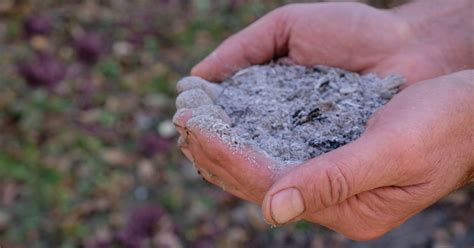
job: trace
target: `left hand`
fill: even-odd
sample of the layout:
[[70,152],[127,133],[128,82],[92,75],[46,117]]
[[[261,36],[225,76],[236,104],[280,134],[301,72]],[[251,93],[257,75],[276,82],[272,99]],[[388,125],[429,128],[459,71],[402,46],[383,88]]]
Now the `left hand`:
[[[213,104],[213,100],[220,91],[220,86],[195,77],[188,77],[178,82],[177,89],[180,94],[177,99],[177,112],[172,119],[181,137],[178,142],[180,148],[187,158],[192,161],[198,171],[205,180],[218,186],[230,193],[245,200],[261,203],[265,194],[278,177],[284,174],[283,170],[277,171],[271,169],[278,163],[260,151],[251,146],[240,146],[238,152],[229,144],[229,140],[225,140],[217,132],[191,124],[200,118],[206,118],[205,122],[211,125],[226,125],[230,132],[230,119],[224,111],[218,106]],[[198,98],[190,99],[193,94],[198,94]]]

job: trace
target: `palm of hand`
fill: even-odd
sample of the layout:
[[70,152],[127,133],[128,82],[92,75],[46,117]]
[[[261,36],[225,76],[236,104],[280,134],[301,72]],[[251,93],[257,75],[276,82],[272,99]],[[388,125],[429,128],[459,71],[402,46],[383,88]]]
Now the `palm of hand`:
[[[277,182],[268,193],[263,204],[266,219],[278,224],[278,218],[272,217],[270,198],[282,190],[288,188],[298,188],[302,195],[309,196],[305,200],[306,211],[299,217],[328,227],[355,239],[367,240],[377,237],[397,226],[412,216],[435,202],[445,195],[469,182],[469,165],[465,163],[459,154],[469,154],[472,149],[473,141],[457,146],[452,145],[442,146],[438,144],[454,144],[468,133],[473,133],[474,116],[466,117],[466,113],[473,113],[474,105],[466,105],[466,100],[471,99],[474,94],[474,85],[469,80],[473,74],[467,71],[420,83],[403,91],[377,113],[371,120],[365,133],[359,140],[300,166]],[[290,174],[301,175],[315,175],[300,182]],[[444,118],[449,114],[450,120]],[[316,184],[312,180],[321,182]]]
[[[209,118],[209,111],[214,112],[213,117],[206,121],[212,123],[229,123],[230,119],[224,111],[216,105],[212,105],[212,100],[219,91],[219,86],[195,77],[186,77],[177,84],[178,91],[182,93],[178,96],[177,103],[178,110],[173,119],[176,127],[181,136],[178,143],[181,149],[188,159],[191,160],[198,171],[205,180],[214,184],[234,195],[246,200],[261,203],[265,194],[273,183],[283,172],[278,172],[271,169],[275,167],[277,162],[272,160],[262,153],[250,146],[240,147],[237,151],[228,141],[222,140],[219,135],[215,135],[207,130],[191,124],[191,123],[199,118]],[[185,101],[186,95],[192,94],[192,92],[199,92],[203,97],[209,100],[206,102],[194,103],[186,106]]]

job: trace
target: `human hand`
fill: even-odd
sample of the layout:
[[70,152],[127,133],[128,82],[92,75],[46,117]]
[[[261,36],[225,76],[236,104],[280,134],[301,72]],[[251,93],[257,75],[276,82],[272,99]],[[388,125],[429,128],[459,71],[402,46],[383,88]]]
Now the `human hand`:
[[354,239],[365,240],[375,238],[399,225],[412,216],[451,192],[474,180],[474,70],[469,70],[418,83],[407,88],[396,96],[372,117],[364,134],[357,140],[345,146],[310,160],[295,168],[276,182],[267,193],[262,206],[266,220],[274,224],[283,224],[294,220],[303,219],[323,225]]
[[[224,111],[218,106],[213,104],[213,100],[220,91],[220,86],[196,77],[187,77],[178,82],[177,89],[180,93],[176,103],[178,110],[173,119],[180,136],[178,143],[181,149],[188,159],[192,161],[198,171],[204,179],[218,186],[232,194],[246,200],[261,203],[265,194],[273,183],[283,172],[272,170],[277,163],[252,146],[241,145],[236,150],[232,140],[227,140],[222,136],[222,132],[230,133],[230,119]],[[209,128],[202,128],[198,122],[220,126],[219,131],[209,130]]]
[[[207,58],[193,69],[192,74],[203,77],[208,80],[220,80],[234,71],[252,64],[263,63],[275,57],[288,55],[297,64],[323,64],[339,66],[354,70],[359,68],[364,61],[353,61],[354,65],[344,64],[347,60],[347,56],[373,61],[366,56],[359,56],[354,53],[364,46],[365,54],[384,54],[387,49],[395,49],[400,39],[399,34],[403,28],[397,31],[392,22],[399,22],[395,16],[360,4],[312,4],[308,5],[293,5],[281,8],[272,12],[241,32],[225,41],[220,47]],[[174,122],[181,135],[179,145],[184,154],[194,163],[200,173],[208,181],[223,188],[237,196],[260,204],[267,191],[279,176],[283,175],[285,171],[275,171],[269,168],[275,162],[263,159],[263,155],[259,153],[262,165],[251,165],[243,158],[247,156],[237,156],[220,140],[216,136],[191,127],[186,123],[193,117],[189,108],[186,110],[179,110],[175,116]],[[351,33],[340,32],[345,29],[356,19],[360,19],[359,24],[363,28],[367,26],[366,20],[358,18],[366,15],[373,16],[370,21],[373,28],[387,37],[372,36],[370,44],[366,44],[364,38],[357,34],[357,30]],[[195,88],[205,89],[208,96],[212,98],[219,89],[217,84],[213,84],[193,78],[187,78],[178,83],[177,88],[179,93]],[[354,47],[346,45],[348,39],[356,43]],[[220,119],[228,119],[223,113]],[[329,39],[320,37],[332,37]]]
[[[237,70],[255,64],[261,64],[280,57],[287,57],[296,64],[312,66],[319,64],[332,66],[363,73],[371,72],[383,76],[389,74],[397,74],[405,76],[408,84],[462,70],[474,66],[472,39],[469,34],[473,32],[471,21],[472,2],[461,0],[455,0],[446,5],[445,1],[440,0],[436,1],[420,1],[395,10],[381,10],[357,3],[324,3],[287,5],[271,12],[245,29],[229,38],[204,60],[193,68],[192,75],[199,76],[210,81],[220,81]],[[442,4],[447,8],[438,8]]]
[[[470,57],[466,60],[453,55],[470,53],[461,51],[464,46],[455,41],[455,46],[443,41],[443,32],[427,32],[426,21],[440,27],[445,27],[433,21],[444,18],[425,18],[427,21],[407,17],[406,10],[388,11],[378,10],[358,3],[293,4],[276,10],[275,10],[239,33],[231,37],[192,70],[192,74],[213,81],[219,81],[237,70],[250,65],[263,63],[277,57],[287,57],[295,63],[306,65],[324,64],[361,72],[373,72],[381,75],[397,73],[405,76],[409,84],[423,79],[432,78],[473,64]],[[218,185],[229,185],[226,189],[239,197],[260,203],[268,189],[276,179],[284,175],[286,171],[275,172],[268,168],[275,162],[265,158],[260,159],[262,165],[251,165],[243,159],[245,155],[238,158],[227,148],[221,146],[222,142],[211,133],[204,133],[200,130],[190,130],[186,126],[187,121],[192,117],[189,111],[179,111],[175,120],[175,124],[182,135],[180,145],[185,154],[206,172],[204,176],[211,182]],[[412,16],[422,16],[419,12]],[[256,152],[249,148],[247,152]],[[443,45],[436,46],[437,42]]]

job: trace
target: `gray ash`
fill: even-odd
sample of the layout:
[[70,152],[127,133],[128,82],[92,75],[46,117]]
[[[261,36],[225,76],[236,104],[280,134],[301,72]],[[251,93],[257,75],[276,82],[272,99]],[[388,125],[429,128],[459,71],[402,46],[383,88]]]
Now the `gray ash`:
[[402,77],[392,76],[382,79],[372,74],[366,75],[361,75],[336,68],[324,66],[308,67],[272,63],[267,65],[253,66],[240,71],[222,83],[223,90],[216,100],[216,104],[221,106],[230,117],[232,121],[232,127],[242,139],[261,149],[273,158],[282,161],[286,164],[301,162],[330,151],[357,139],[362,133],[369,118],[378,108],[382,106],[398,91],[398,87],[403,81]]

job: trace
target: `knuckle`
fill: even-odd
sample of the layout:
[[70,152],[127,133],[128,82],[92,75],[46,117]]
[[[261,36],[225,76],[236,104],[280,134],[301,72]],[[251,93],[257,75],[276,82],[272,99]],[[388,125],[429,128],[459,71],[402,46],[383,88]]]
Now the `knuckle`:
[[272,11],[271,14],[274,14],[276,16],[284,16],[291,12],[296,8],[297,8],[298,4],[286,4],[286,5],[279,7]]
[[329,202],[333,205],[338,203],[342,201],[348,197],[349,189],[349,184],[347,178],[347,177],[339,165],[332,165],[326,172],[326,177],[328,181],[330,195],[329,196]]
[[277,8],[269,13],[268,16],[275,25],[275,28],[277,28],[277,30],[282,31],[287,30],[289,21],[298,17],[297,13],[301,6],[301,4],[288,4],[281,7]]
[[321,173],[321,177],[323,188],[320,183],[314,186],[318,188],[314,188],[310,191],[313,192],[313,202],[314,206],[321,206],[316,208],[319,210],[327,208],[343,201],[349,196],[350,189],[350,185],[346,174],[339,165],[330,165]]

